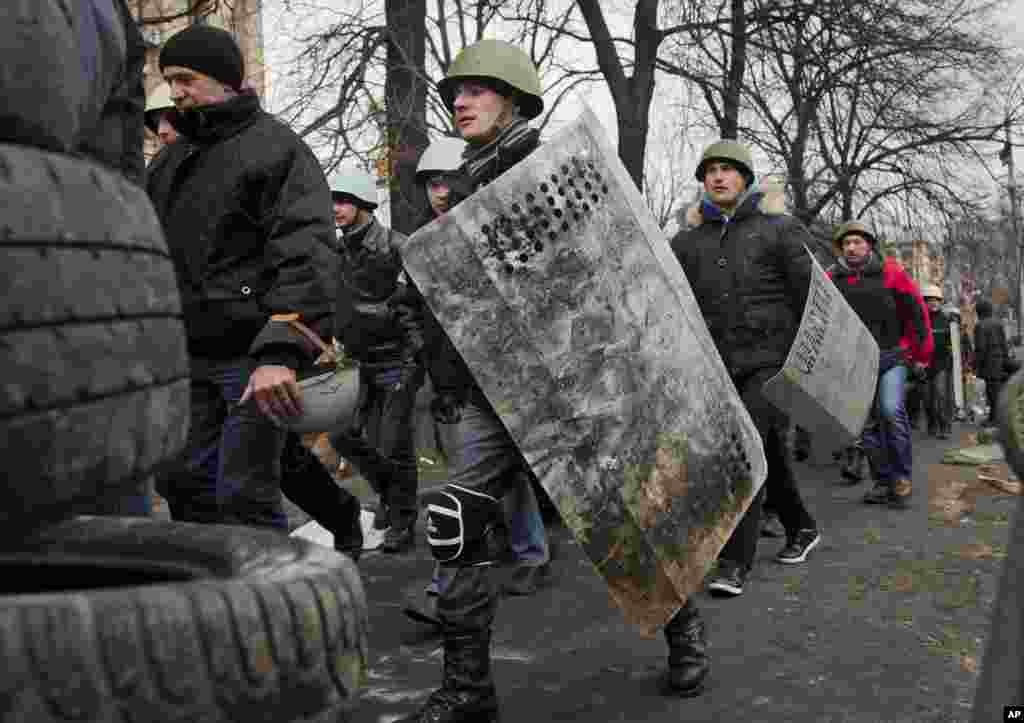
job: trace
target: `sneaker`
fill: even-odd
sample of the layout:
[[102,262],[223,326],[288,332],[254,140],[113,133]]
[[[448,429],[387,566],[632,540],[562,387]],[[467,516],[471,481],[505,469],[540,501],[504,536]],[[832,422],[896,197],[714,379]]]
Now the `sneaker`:
[[820,541],[821,537],[819,531],[812,529],[802,529],[795,536],[789,539],[786,546],[777,554],[777,559],[780,563],[789,564],[801,563],[805,561],[809,553]]
[[777,514],[771,511],[763,512],[760,530],[760,536],[765,537],[771,537],[776,538],[785,536],[785,530]]
[[708,579],[707,588],[710,593],[717,596],[723,596],[734,597],[742,594],[745,581],[746,572],[741,564],[727,560],[719,560],[715,571]]
[[414,524],[408,524],[403,526],[390,526],[384,534],[384,538],[380,548],[382,552],[393,554],[405,552],[413,548],[415,543]]

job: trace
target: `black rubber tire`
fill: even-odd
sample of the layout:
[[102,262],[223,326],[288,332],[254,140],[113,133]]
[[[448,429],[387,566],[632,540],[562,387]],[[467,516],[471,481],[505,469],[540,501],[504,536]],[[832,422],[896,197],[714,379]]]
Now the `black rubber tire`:
[[165,522],[141,518],[81,517],[48,528],[0,555],[0,677],[0,723],[61,723],[72,720],[91,723],[247,722],[288,723],[349,721],[367,671],[367,604],[357,569],[349,558],[319,545],[268,530],[228,526]]
[[188,360],[175,272],[155,213],[143,189],[93,163],[26,147],[0,145],[0,296],[0,447],[7,470],[6,483],[0,490],[0,541],[18,536],[31,527],[102,507],[105,500],[145,493],[145,480],[155,466],[181,449],[188,429]]
[[80,123],[79,112],[88,83],[82,70],[75,28],[77,10],[74,5],[58,0],[4,0],[0,5],[0,99],[0,142],[17,142],[59,151],[69,149],[78,133]]

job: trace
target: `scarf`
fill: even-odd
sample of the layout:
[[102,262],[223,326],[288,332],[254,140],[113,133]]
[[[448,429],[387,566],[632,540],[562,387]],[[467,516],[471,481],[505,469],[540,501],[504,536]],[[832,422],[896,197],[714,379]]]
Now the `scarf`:
[[[502,130],[493,141],[481,147],[467,146],[463,156],[464,160],[461,170],[477,183],[485,182],[499,175],[511,165],[517,162],[536,147],[540,132],[529,126],[527,120],[518,118]],[[511,160],[513,163],[504,163],[503,160]]]

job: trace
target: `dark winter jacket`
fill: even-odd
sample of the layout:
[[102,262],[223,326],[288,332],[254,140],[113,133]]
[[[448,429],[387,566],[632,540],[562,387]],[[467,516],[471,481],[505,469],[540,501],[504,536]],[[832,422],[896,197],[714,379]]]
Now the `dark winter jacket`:
[[683,268],[717,348],[733,378],[745,376],[759,369],[780,367],[784,363],[800,323],[810,284],[811,258],[806,246],[811,241],[808,232],[798,220],[784,212],[782,194],[753,191],[740,204],[732,218],[726,220],[713,205],[703,202],[687,212],[687,228],[682,230],[671,240],[671,247]]
[[929,319],[932,332],[934,349],[929,369],[929,374],[951,370],[953,365],[952,342],[950,316],[941,310],[933,313],[929,310]]
[[270,315],[298,313],[302,321],[315,323],[329,315],[334,306],[330,291],[337,269],[329,189],[322,171],[310,149],[284,124],[261,109],[256,95],[242,94],[224,103],[170,115],[183,138],[165,149],[149,167],[148,190],[160,217],[178,274],[190,352],[195,356],[226,359],[252,354],[264,361],[299,366],[304,352],[314,353],[300,336],[289,333],[287,325],[275,324],[266,328]]
[[363,362],[385,362],[411,361],[423,343],[419,341],[422,309],[418,296],[409,287],[408,279],[403,269],[398,249],[406,237],[401,233],[385,227],[374,218],[366,227],[337,238],[336,247],[339,258],[338,284],[332,333],[344,346],[348,354]]
[[934,345],[928,309],[914,281],[898,261],[890,257],[883,260],[873,251],[871,256],[862,268],[853,270],[841,256],[828,273],[848,302],[871,332],[882,353],[903,348],[907,360],[927,365],[932,357]]
[[[509,129],[494,146],[472,156],[458,173],[451,174],[449,202],[452,208],[480,188],[490,183],[503,173],[524,159],[539,146],[539,133],[524,124]],[[440,394],[449,395],[460,400],[465,400],[472,394],[479,392],[473,376],[443,329],[423,302],[423,349],[420,354],[435,389]]]
[[1009,356],[1008,345],[1003,325],[994,317],[979,319],[975,327],[974,335],[975,363],[977,376],[986,380],[1003,380],[1006,375],[1006,363]]

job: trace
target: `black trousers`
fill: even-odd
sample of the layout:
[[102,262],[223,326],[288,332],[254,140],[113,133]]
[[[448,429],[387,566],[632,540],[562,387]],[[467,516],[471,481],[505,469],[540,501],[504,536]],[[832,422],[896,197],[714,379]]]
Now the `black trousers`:
[[281,464],[282,468],[281,489],[284,495],[313,518],[316,522],[336,536],[347,534],[353,517],[360,505],[359,500],[346,489],[336,482],[330,472],[311,451],[304,446],[296,433],[288,432]]
[[418,480],[415,445],[415,404],[417,392],[423,381],[423,370],[419,369],[414,380],[396,388],[401,375],[401,365],[374,366],[364,365],[367,372],[363,377],[362,401],[359,418],[353,428],[339,430],[330,436],[331,441],[337,451],[352,463],[379,496],[387,512],[389,524],[395,527],[404,527],[414,524],[418,514],[417,494]]
[[777,408],[763,396],[762,386],[778,369],[761,369],[750,375],[733,379],[743,401],[764,443],[767,465],[767,479],[720,553],[719,559],[737,563],[749,570],[753,564],[759,538],[763,502],[766,494],[771,498],[772,508],[778,515],[790,538],[802,529],[816,529],[816,523],[804,505],[793,469],[792,452],[787,440],[790,423],[788,416]]
[[929,371],[922,385],[922,398],[928,426],[930,432],[948,433],[951,429],[951,425],[953,413],[952,404],[952,370],[947,368],[938,368]]
[[1001,379],[984,379],[986,396],[989,407],[989,417],[988,422],[991,426],[996,424],[997,408],[999,397],[1005,380]]

